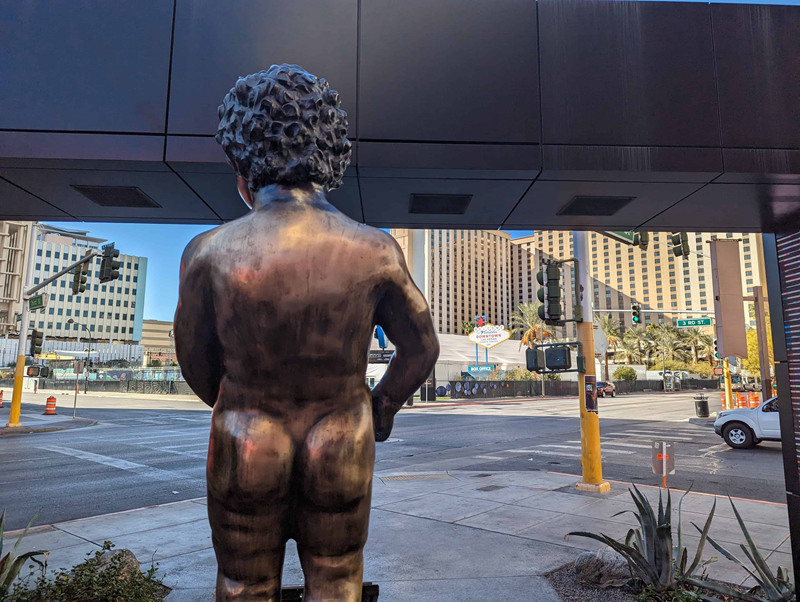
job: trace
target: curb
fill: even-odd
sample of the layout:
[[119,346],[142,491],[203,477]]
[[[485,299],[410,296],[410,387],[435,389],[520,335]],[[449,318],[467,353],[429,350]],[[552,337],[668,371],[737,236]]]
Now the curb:
[[25,426],[17,427],[0,427],[0,436],[8,436],[52,432],[82,428],[97,425],[98,421],[82,418],[76,418],[60,426],[34,427]]
[[691,425],[692,424],[709,428],[713,428],[714,423],[716,419],[716,415],[713,415],[708,418],[689,418],[688,421]]

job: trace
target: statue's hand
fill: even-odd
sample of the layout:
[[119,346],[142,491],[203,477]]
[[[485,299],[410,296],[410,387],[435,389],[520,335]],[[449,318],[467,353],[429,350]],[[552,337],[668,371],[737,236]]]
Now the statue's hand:
[[378,442],[386,441],[389,437],[393,428],[394,416],[397,410],[386,398],[373,393],[372,400],[373,425],[375,436],[375,440]]

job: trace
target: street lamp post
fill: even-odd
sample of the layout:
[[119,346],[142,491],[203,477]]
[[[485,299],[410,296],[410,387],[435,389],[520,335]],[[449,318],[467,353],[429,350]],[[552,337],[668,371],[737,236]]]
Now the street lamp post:
[[87,333],[89,340],[89,345],[87,351],[87,358],[85,366],[86,372],[84,388],[84,393],[87,393],[88,382],[89,366],[91,354],[92,343],[93,339],[92,340],[91,332],[85,324],[76,322],[74,319],[71,318],[66,321],[70,324],[76,323],[80,325]]

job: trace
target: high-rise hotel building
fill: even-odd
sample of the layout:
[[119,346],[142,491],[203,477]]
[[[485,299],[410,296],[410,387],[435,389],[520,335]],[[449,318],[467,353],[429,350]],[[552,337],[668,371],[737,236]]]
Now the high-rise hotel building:
[[462,323],[473,321],[476,315],[486,315],[489,322],[507,325],[512,310],[516,307],[511,288],[511,261],[512,245],[509,233],[498,231],[474,230],[424,230],[394,229],[390,232],[402,249],[414,280],[429,302],[435,326],[440,333],[463,334]]
[[[491,322],[507,324],[511,312],[521,303],[536,301],[536,275],[543,259],[564,259],[572,257],[572,239],[570,231],[536,231],[532,235],[512,240],[507,233],[496,231],[392,230],[409,261],[412,274],[430,302],[435,325],[441,333],[461,333],[461,322],[485,313]],[[642,306],[644,323],[662,323],[689,316],[678,311],[713,312],[714,306],[709,241],[714,237],[739,239],[743,294],[752,294],[753,286],[763,285],[764,266],[760,235],[751,233],[688,233],[693,253],[687,259],[675,257],[668,243],[669,233],[650,233],[650,243],[646,252],[599,233],[591,232],[589,236],[594,309],[608,312],[625,328],[632,326],[630,307],[634,302]],[[562,271],[565,308],[570,316],[574,282],[573,264],[565,264]],[[574,336],[574,325],[568,325],[562,336]],[[690,317],[703,317],[700,313]]]

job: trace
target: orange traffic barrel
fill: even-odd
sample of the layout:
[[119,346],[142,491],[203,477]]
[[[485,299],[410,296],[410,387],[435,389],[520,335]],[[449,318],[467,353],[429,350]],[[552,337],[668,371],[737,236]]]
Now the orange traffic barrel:
[[56,415],[56,398],[53,396],[49,396],[46,401],[46,406],[45,410],[44,415]]
[[752,391],[748,393],[748,401],[749,407],[756,407],[760,404],[759,395],[757,391]]
[[725,406],[726,398],[726,396],[725,391],[721,391],[720,394],[720,396],[723,407]]
[[748,408],[748,399],[746,394],[741,392],[737,392],[736,394],[737,408]]
[[4,407],[3,406],[3,391],[4,390],[0,389],[0,408]]

